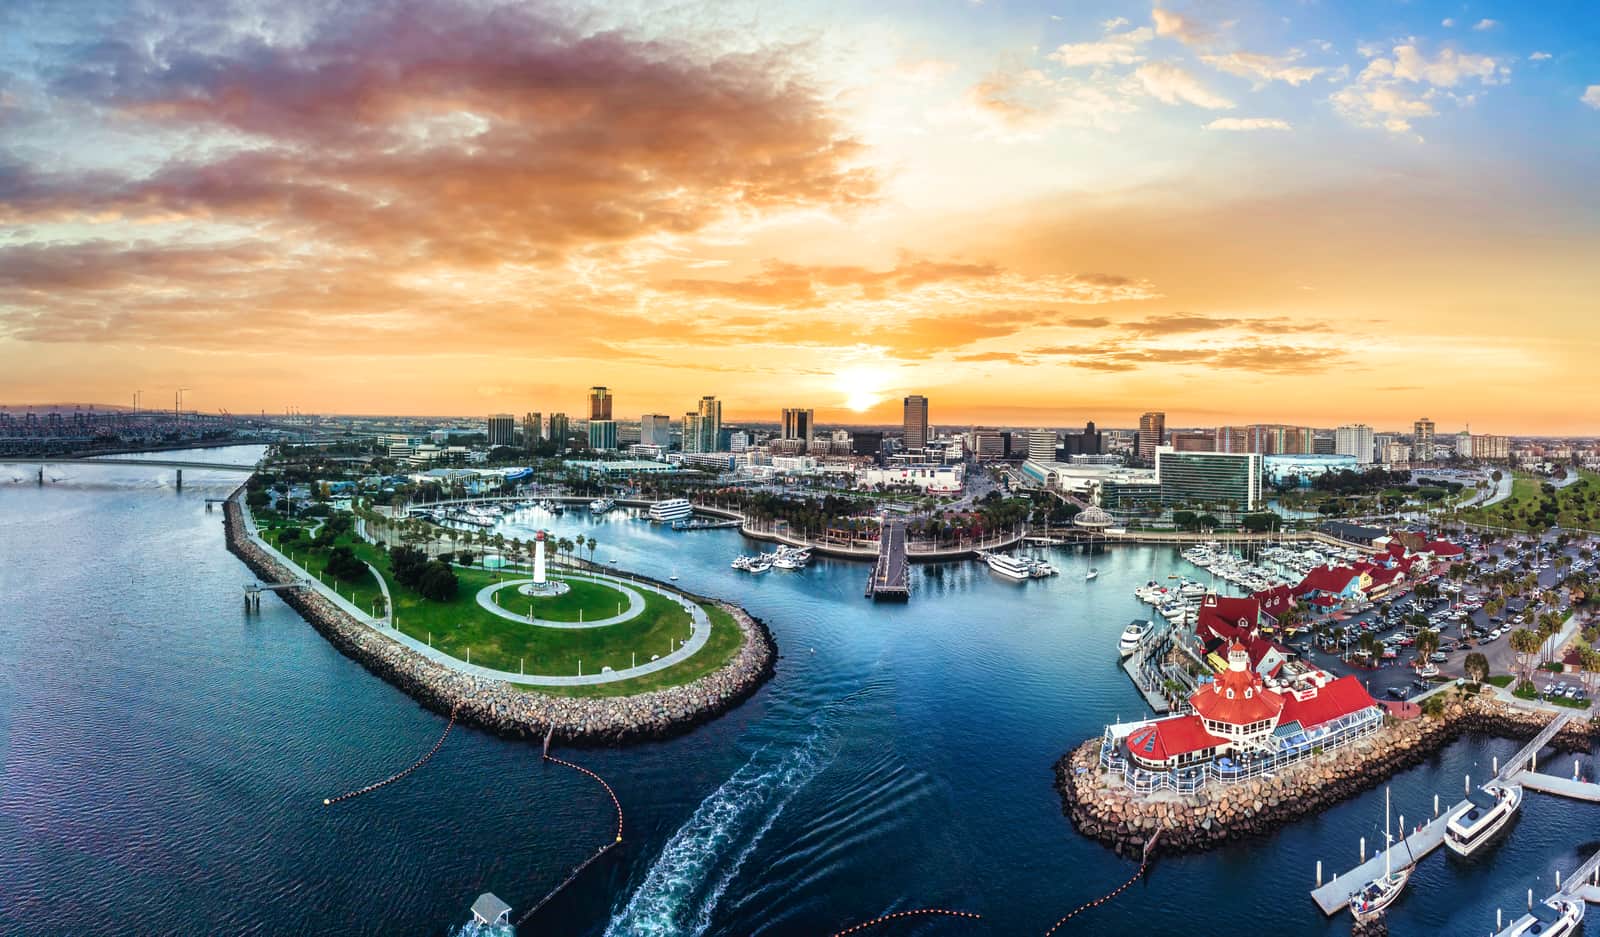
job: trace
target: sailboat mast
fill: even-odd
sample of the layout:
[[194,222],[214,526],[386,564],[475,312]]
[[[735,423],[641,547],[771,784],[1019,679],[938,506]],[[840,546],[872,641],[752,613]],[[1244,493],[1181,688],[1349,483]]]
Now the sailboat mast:
[[1391,832],[1390,801],[1390,788],[1386,786],[1386,822],[1385,845],[1385,875],[1387,879],[1392,873],[1391,843],[1392,845]]

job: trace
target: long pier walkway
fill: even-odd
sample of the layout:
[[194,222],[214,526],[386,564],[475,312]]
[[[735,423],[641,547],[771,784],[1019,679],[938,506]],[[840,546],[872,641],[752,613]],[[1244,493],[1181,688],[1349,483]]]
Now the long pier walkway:
[[905,526],[902,520],[886,520],[880,540],[879,553],[866,587],[866,597],[878,600],[905,600],[909,598],[909,565],[907,560]]
[[1509,783],[1528,765],[1536,766],[1536,754],[1572,719],[1572,712],[1563,712],[1557,714],[1546,727],[1516,754],[1503,765],[1496,779],[1503,783]]

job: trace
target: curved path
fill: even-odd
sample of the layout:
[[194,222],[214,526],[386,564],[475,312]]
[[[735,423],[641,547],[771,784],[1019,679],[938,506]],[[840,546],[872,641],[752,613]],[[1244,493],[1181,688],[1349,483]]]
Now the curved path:
[[543,627],[562,629],[583,629],[603,627],[630,621],[644,612],[645,598],[622,580],[598,575],[565,573],[556,578],[571,581],[585,581],[614,588],[624,594],[628,601],[628,608],[620,614],[590,621],[574,622],[533,618],[515,613],[493,602],[493,595],[500,590],[532,583],[532,578],[509,580],[492,583],[479,590],[476,597],[477,604],[487,611],[507,620]]

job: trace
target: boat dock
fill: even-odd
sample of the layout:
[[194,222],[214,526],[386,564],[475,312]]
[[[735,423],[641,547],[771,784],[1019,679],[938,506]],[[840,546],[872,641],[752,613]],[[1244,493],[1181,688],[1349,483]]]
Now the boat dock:
[[884,521],[879,544],[879,552],[867,584],[865,596],[875,600],[906,601],[909,597],[909,566],[907,558],[905,524],[903,520],[894,519]]
[[1525,770],[1516,774],[1512,782],[1532,791],[1579,800],[1600,803],[1600,784],[1570,779]]
[[[1318,863],[1318,886],[1310,893],[1313,899],[1326,915],[1331,916],[1347,906],[1349,896],[1379,876],[1384,867],[1384,851],[1380,849],[1375,855],[1347,873],[1337,876],[1325,884],[1320,883],[1322,864]],[[1441,812],[1436,807],[1434,819],[1393,847],[1395,864],[1403,864],[1413,859],[1419,862],[1428,854],[1443,844],[1447,818],[1468,801],[1463,800]],[[1499,783],[1519,783],[1522,776],[1530,774],[1526,768],[1536,765],[1537,754],[1570,721],[1571,713],[1557,714],[1543,729],[1500,769],[1493,780]],[[1560,793],[1556,788],[1570,785],[1597,788],[1596,797],[1600,799],[1600,786],[1568,781],[1541,775],[1529,788],[1550,793]]]
[[[1600,851],[1598,851],[1574,871],[1566,881],[1556,892],[1544,900],[1547,903],[1559,898],[1576,898],[1592,904],[1600,904]],[[1533,921],[1533,915],[1528,913],[1519,916],[1506,927],[1497,931],[1494,937],[1502,937],[1510,934],[1520,926]],[[1579,933],[1583,932],[1580,925]],[[1559,870],[1557,876],[1559,881]]]
[[[1165,715],[1171,711],[1171,706],[1163,690],[1162,684],[1165,678],[1161,673],[1161,663],[1172,646],[1172,628],[1169,622],[1160,619],[1134,653],[1122,659],[1121,666],[1140,692],[1146,703],[1156,715]],[[1150,665],[1153,657],[1154,673]]]
[[[1350,896],[1383,874],[1385,867],[1385,852],[1380,849],[1364,863],[1313,890],[1311,896],[1326,916],[1331,916],[1347,908]],[[1428,854],[1443,844],[1447,820],[1456,807],[1453,806],[1391,848],[1394,867],[1404,865],[1414,859],[1419,862]]]

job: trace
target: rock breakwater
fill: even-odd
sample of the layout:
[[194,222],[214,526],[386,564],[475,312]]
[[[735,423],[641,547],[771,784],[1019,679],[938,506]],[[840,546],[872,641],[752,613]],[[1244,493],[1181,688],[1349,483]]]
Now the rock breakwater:
[[[281,590],[279,596],[340,651],[442,716],[455,711],[458,721],[507,737],[542,738],[550,731],[557,741],[579,745],[617,745],[672,737],[715,718],[743,702],[774,674],[776,645],[764,623],[735,605],[716,603],[733,617],[744,635],[740,649],[725,666],[686,685],[627,696],[605,697],[563,697],[523,691],[503,682],[457,672],[375,631],[312,589]],[[285,582],[298,576],[251,540],[247,532],[237,496],[223,504],[227,548],[264,582]]]
[[[1516,709],[1486,696],[1451,699],[1440,717],[1389,723],[1376,733],[1336,751],[1312,757],[1276,772],[1277,776],[1208,787],[1189,795],[1165,791],[1144,795],[1126,788],[1120,776],[1104,773],[1099,765],[1100,739],[1089,740],[1061,758],[1054,767],[1056,787],[1062,798],[1063,810],[1080,833],[1103,842],[1124,856],[1136,857],[1155,829],[1163,830],[1158,850],[1171,853],[1204,851],[1232,841],[1268,833],[1378,785],[1397,772],[1417,765],[1466,733],[1531,740],[1550,720],[1549,714]],[[1600,737],[1600,721],[1574,719],[1550,743],[1559,751],[1587,751]]]

